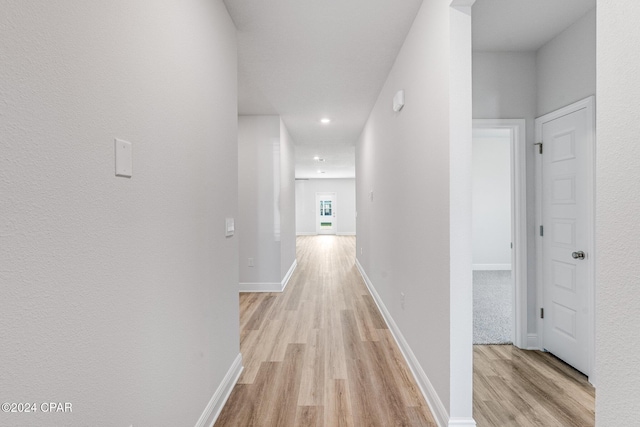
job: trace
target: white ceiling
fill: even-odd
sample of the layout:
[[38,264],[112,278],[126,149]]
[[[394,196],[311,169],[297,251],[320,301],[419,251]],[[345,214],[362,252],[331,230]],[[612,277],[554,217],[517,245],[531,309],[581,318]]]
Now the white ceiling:
[[[281,116],[296,144],[296,178],[337,178],[355,176],[355,144],[419,8],[423,0],[327,0],[315,1],[293,0],[224,0],[238,31],[238,69],[239,114],[277,114]],[[477,0],[473,10],[473,44],[475,50],[500,51],[535,51],[595,6],[595,0]],[[333,120],[327,126],[319,122],[323,116]],[[314,156],[325,158],[324,164],[313,161]]]
[[[296,177],[354,177],[355,165],[354,146],[418,10],[422,0],[325,0],[315,1],[293,0],[224,0],[238,30],[239,114],[280,114],[296,144]],[[321,168],[326,174],[317,174],[318,164],[312,159],[315,154],[326,159]],[[327,126],[320,123],[322,116],[333,120]]]
[[473,49],[477,51],[536,51],[541,47],[575,22],[587,12],[596,6],[596,0],[477,0],[473,7],[472,18]]
[[[296,145],[296,156],[297,160],[296,171],[296,178],[351,178],[355,177],[355,144],[326,144],[320,147],[314,144]],[[326,161],[323,162],[312,160],[317,156]]]

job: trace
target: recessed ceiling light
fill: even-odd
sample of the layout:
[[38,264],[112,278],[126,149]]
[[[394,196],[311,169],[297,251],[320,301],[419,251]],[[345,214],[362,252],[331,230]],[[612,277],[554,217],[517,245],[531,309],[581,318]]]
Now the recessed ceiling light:
[[319,170],[318,169],[317,173],[322,174],[324,174],[326,172]]
[[321,121],[321,123],[326,124],[330,123],[332,121],[328,118],[322,118]]
[[315,156],[313,159],[316,161],[319,161],[320,160],[319,156]]

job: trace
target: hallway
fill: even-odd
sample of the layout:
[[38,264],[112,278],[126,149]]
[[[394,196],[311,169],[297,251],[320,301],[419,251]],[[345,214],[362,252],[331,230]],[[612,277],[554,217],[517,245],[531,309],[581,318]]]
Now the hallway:
[[371,425],[436,426],[435,422],[392,336],[354,265],[355,236],[304,236],[297,238],[297,269],[283,293],[243,293],[240,298],[241,350],[245,369],[215,424],[219,426],[348,426]]

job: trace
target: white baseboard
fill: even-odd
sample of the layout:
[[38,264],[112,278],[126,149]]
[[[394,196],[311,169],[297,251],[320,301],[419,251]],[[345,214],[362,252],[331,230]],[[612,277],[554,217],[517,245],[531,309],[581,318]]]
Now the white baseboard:
[[295,258],[290,268],[283,279],[281,283],[281,291],[284,291],[293,273],[297,266],[297,261]]
[[[320,234],[316,232],[296,232],[296,236],[315,236]],[[355,236],[357,232],[337,232],[336,235],[341,236]]]
[[473,270],[479,270],[483,271],[494,270],[511,270],[512,268],[511,264],[473,264],[472,267]]
[[294,260],[289,270],[283,279],[280,283],[274,282],[240,282],[239,285],[240,292],[283,292],[287,285],[293,273],[297,266],[297,260]]
[[[357,258],[356,259],[356,265],[364,281],[399,347],[431,411],[434,416],[439,427],[446,427],[450,425],[463,426],[475,426],[475,422],[472,424],[450,424],[450,421],[448,412],[418,361],[380,297]],[[456,418],[453,422],[459,422]]]
[[476,423],[474,419],[472,418],[451,418],[448,423],[448,427],[475,427]]
[[540,350],[537,333],[529,333],[527,336],[527,350]]
[[282,283],[274,282],[239,282],[239,292],[282,292]]
[[242,362],[242,355],[239,353],[229,369],[222,382],[217,389],[194,427],[209,427],[213,425],[217,419],[233,388],[237,382],[243,369]]

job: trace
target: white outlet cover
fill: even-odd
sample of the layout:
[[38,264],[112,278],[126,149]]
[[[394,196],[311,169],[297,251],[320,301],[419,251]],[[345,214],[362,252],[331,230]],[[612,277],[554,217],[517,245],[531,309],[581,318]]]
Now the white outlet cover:
[[132,144],[127,141],[119,139],[115,139],[114,143],[115,153],[115,175],[121,177],[132,177]]

